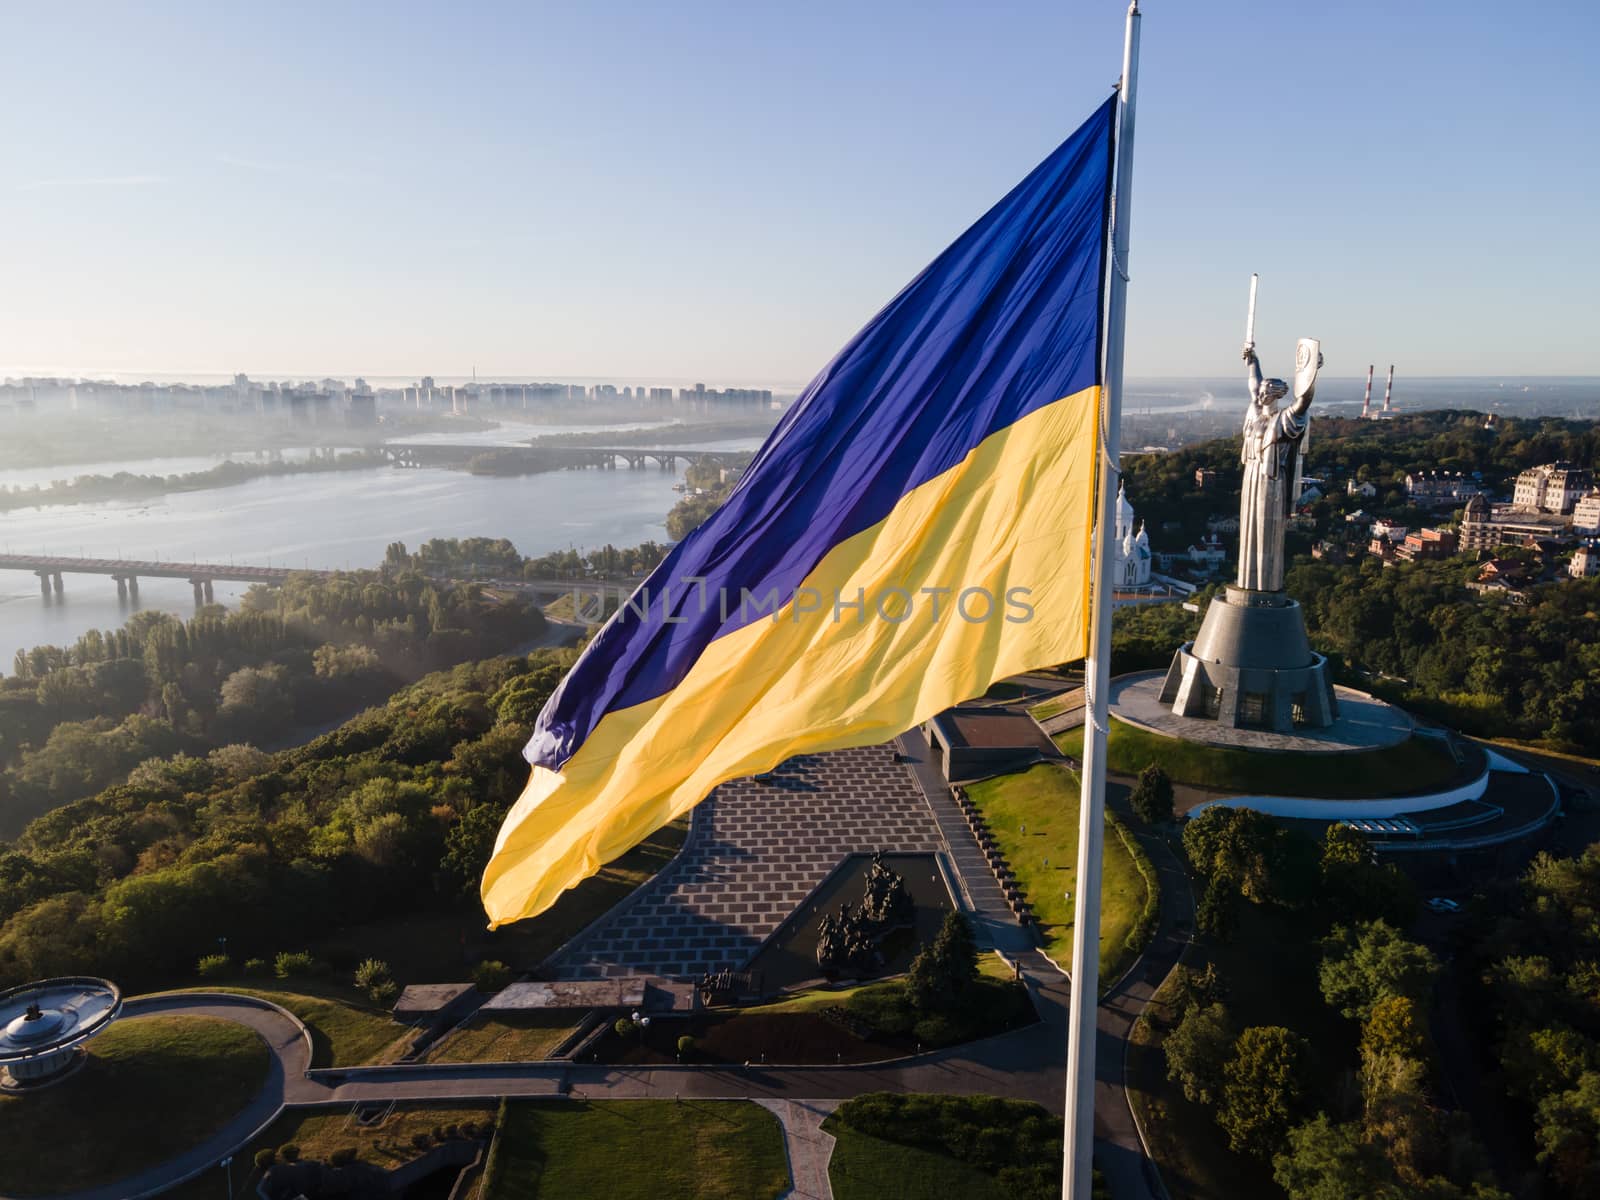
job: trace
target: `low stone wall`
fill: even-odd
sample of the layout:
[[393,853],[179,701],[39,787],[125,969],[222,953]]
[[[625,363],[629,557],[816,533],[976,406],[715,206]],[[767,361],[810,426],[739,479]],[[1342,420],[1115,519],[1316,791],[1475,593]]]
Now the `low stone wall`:
[[1238,796],[1206,801],[1189,810],[1190,817],[1216,805],[1251,809],[1278,817],[1319,820],[1378,819],[1441,808],[1465,801],[1481,799],[1489,786],[1490,770],[1487,765],[1480,775],[1469,783],[1440,792],[1388,798],[1352,799],[1258,796]]

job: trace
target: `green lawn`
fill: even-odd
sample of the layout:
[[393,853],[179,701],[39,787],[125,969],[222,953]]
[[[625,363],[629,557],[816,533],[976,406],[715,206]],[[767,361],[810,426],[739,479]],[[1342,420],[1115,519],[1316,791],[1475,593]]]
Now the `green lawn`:
[[1042,722],[1072,708],[1083,707],[1083,692],[1079,690],[1054,697],[1030,708],[1029,712],[1035,720]]
[[253,995],[280,1005],[306,1023],[312,1034],[314,1067],[349,1066],[389,1060],[402,1049],[408,1031],[386,1012],[343,997],[341,989],[319,980],[292,979],[280,982],[289,991],[238,983],[187,989]]
[[[1191,743],[1131,726],[1112,718],[1107,741],[1107,769],[1116,775],[1135,776],[1152,762],[1161,765],[1172,781],[1237,794],[1299,795],[1332,798],[1403,794],[1451,786],[1460,773],[1446,748],[1437,739],[1414,737],[1392,748],[1327,756],[1324,769],[1308,770],[1306,763],[1318,761],[1303,754],[1259,752]],[[1083,731],[1080,727],[1057,736],[1056,745],[1069,757],[1082,761]]]
[[[905,1200],[946,1200],[951,1197],[977,1197],[981,1200],[1059,1194],[1062,1147],[1060,1117],[1034,1103],[983,1095],[896,1094],[879,1092],[859,1095],[837,1107],[822,1126],[837,1139],[830,1165],[830,1180],[836,1200],[876,1200],[879,1196]],[[1094,1200],[1108,1200],[1097,1172]]]
[[426,1057],[427,1062],[482,1062],[539,1061],[548,1058],[550,1052],[573,1031],[575,1024],[571,1014],[533,1013],[479,1015],[435,1044]]
[[1010,1200],[1011,1193],[980,1168],[933,1149],[907,1145],[867,1135],[833,1120],[827,1127],[837,1138],[828,1171],[835,1200],[953,1200]]
[[787,1190],[790,1182],[780,1124],[772,1114],[757,1105],[736,1101],[515,1102],[507,1105],[493,1159],[484,1175],[483,1200],[771,1200]]
[[[801,1012],[814,1011],[835,1006],[847,1006],[850,999],[860,993],[870,994],[899,986],[890,980],[839,987],[807,989],[789,994],[781,999],[750,1007],[749,1011],[766,1014],[784,1012]],[[997,953],[980,953],[979,962],[980,975],[991,980],[1008,981],[1014,979],[1014,972]]]
[[[1070,769],[1055,763],[1042,763],[1020,773],[998,777],[967,787],[967,794],[981,812],[1033,910],[1049,954],[1065,966],[1071,952],[1074,902],[1066,896],[1075,891],[1080,783]],[[1120,834],[1109,813],[1103,854],[1100,950],[1100,974],[1103,985],[1113,983],[1143,947],[1129,947],[1127,941],[1144,914],[1149,894],[1146,878],[1130,849],[1138,844]]]
[[121,1019],[89,1043],[91,1059],[74,1077],[32,1095],[0,1097],[0,1193],[9,1196],[49,1195],[109,1183],[189,1149],[218,1131],[253,1099],[268,1078],[268,1048],[252,1030],[233,1022],[204,1016],[152,1016]]

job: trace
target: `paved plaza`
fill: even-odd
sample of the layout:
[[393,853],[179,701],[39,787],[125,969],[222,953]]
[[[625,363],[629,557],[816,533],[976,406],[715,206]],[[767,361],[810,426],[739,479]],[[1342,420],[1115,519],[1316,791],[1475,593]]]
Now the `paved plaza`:
[[1370,750],[1400,744],[1412,734],[1413,721],[1403,710],[1351,688],[1335,686],[1339,712],[1333,724],[1325,728],[1300,727],[1291,733],[1219,725],[1216,721],[1176,715],[1159,699],[1166,672],[1156,671],[1125,675],[1112,681],[1108,703],[1112,713],[1124,722],[1167,736],[1219,746],[1251,750],[1323,754]]
[[794,758],[764,779],[744,778],[722,785],[695,809],[690,840],[683,852],[626,904],[565,949],[550,964],[558,979],[641,974],[683,976],[744,967],[785,918],[852,852],[930,853],[944,848],[939,826],[907,766],[896,762],[892,744]]

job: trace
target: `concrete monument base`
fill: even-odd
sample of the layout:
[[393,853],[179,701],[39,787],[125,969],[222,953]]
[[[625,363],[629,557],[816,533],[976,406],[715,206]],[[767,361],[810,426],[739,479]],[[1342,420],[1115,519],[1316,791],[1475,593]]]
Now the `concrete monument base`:
[[1403,710],[1369,695],[1340,685],[1335,688],[1339,714],[1331,724],[1321,727],[1303,726],[1286,732],[1223,725],[1214,720],[1174,715],[1171,704],[1161,701],[1165,675],[1158,670],[1120,676],[1110,683],[1109,712],[1122,723],[1157,734],[1204,745],[1269,753],[1288,753],[1325,756],[1382,749],[1400,744],[1413,735],[1414,722]]
[[1282,592],[1261,592],[1229,585],[1225,596],[1211,602],[1196,640],[1177,649],[1159,695],[1175,716],[1213,721],[1221,727],[1289,731],[1329,727],[1340,712],[1325,657],[1311,650],[1300,605]]

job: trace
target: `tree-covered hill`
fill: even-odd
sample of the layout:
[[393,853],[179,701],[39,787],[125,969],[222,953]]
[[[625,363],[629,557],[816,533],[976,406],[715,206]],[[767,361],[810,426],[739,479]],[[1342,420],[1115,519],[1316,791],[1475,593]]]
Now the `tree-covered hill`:
[[236,612],[209,605],[188,621],[157,611],[139,612],[116,631],[90,631],[68,647],[44,646],[16,654],[13,676],[0,680],[0,834],[15,834],[30,817],[110,785],[146,759],[236,743],[269,745],[375,701],[426,671],[495,653],[540,636],[546,625],[538,609],[520,599],[497,596],[474,585],[434,580],[413,571],[291,577],[282,587],[252,587]]
[[0,855],[0,986],[49,975],[82,972],[111,975],[134,988],[181,979],[224,935],[239,960],[299,948],[332,926],[456,905],[475,887],[501,819],[527,779],[520,753],[536,714],[572,659],[573,651],[549,650],[469,664],[431,675],[305,746],[270,755],[240,744],[143,763],[119,784],[38,817]]

